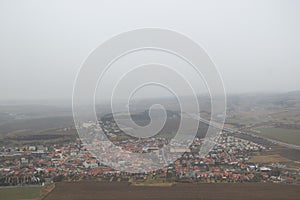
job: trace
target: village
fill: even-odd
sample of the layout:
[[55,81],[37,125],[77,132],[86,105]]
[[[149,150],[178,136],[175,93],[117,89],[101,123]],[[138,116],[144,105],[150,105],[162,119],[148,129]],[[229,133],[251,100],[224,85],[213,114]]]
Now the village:
[[[137,173],[132,173],[114,169],[97,159],[89,149],[89,145],[82,143],[78,138],[76,142],[66,144],[44,145],[31,145],[7,147],[2,147],[0,153],[0,186],[46,185],[53,182],[66,181],[94,180],[103,181],[116,181],[140,183],[188,182],[218,183],[223,182],[268,182],[298,184],[300,172],[286,168],[284,163],[274,162],[264,164],[251,162],[251,158],[254,153],[265,151],[266,147],[250,141],[232,136],[223,131],[218,137],[215,146],[207,155],[203,157],[199,154],[199,150],[204,140],[196,137],[190,147],[182,150],[182,156],[174,162],[154,171],[148,171]],[[168,143],[168,139],[162,138],[151,138],[140,140],[136,140],[123,138],[121,141],[116,141],[115,144],[124,149],[128,153],[146,153],[150,151],[157,152],[159,157],[159,149],[164,145]],[[117,137],[118,131],[113,123],[110,126],[105,125],[106,132],[110,132],[110,136]],[[94,126],[91,124],[83,124],[84,128],[91,131]],[[115,152],[110,152],[102,156],[107,156],[108,160]]]

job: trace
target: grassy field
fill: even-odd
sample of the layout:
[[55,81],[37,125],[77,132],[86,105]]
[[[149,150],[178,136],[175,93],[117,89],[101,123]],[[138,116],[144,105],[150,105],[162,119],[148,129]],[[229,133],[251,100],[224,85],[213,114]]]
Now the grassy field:
[[42,187],[14,187],[10,188],[8,187],[4,187],[0,188],[0,200],[38,200],[42,199],[50,192],[55,188],[55,185],[53,184]]
[[35,200],[39,198],[41,193],[41,188],[39,187],[19,187],[15,188],[0,188],[0,200]]
[[300,130],[289,129],[270,127],[257,127],[259,128],[255,128],[255,130],[259,131],[261,135],[266,136],[270,138],[275,139],[292,144],[300,145]]

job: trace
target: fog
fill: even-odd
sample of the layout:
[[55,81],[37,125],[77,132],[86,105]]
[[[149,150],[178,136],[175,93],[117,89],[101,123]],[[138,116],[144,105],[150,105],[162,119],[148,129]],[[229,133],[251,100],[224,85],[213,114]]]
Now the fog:
[[[22,1],[2,0],[0,4],[0,100],[17,99],[67,99],[71,99],[74,81],[82,63],[97,46],[117,34],[134,29],[149,27],[163,28],[177,31],[191,38],[204,48],[220,72],[227,93],[282,92],[300,90],[300,38],[299,14],[300,2],[284,0],[280,1],[179,1],[144,1],[140,0],[132,1],[71,1]],[[151,96],[158,96],[162,94],[154,89],[146,93]]]

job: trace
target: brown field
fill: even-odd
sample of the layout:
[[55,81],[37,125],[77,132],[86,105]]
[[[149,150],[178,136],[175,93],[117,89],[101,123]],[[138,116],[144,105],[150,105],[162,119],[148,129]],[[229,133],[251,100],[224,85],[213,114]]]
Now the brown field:
[[260,163],[264,163],[277,162],[281,162],[281,163],[285,162],[289,162],[292,161],[288,159],[279,155],[261,155],[257,156],[253,156],[249,161],[249,162]]
[[285,147],[277,145],[273,145],[271,150],[268,150],[261,152],[261,155],[269,156],[278,155],[282,158],[284,158],[290,160],[296,161],[300,161],[300,149],[297,149]]
[[243,200],[252,199],[299,199],[300,193],[300,185],[289,185],[265,183],[223,184],[174,184],[176,185],[162,187],[158,186],[132,186],[129,184],[125,183],[85,182],[69,183],[63,182],[56,185],[55,189],[46,196],[43,200],[85,200],[108,199],[187,199],[245,199]]

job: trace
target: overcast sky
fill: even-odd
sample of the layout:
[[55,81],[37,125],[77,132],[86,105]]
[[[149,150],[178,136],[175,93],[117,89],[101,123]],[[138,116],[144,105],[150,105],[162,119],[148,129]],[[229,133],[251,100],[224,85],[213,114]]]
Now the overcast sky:
[[141,0],[131,1],[77,1],[73,0],[67,1],[60,0],[56,1],[25,1],[1,0],[0,8],[0,99],[71,99],[73,84],[80,65],[93,49],[112,36],[122,32],[145,27],[167,28],[185,34],[204,47],[221,73],[227,93],[268,92],[279,92],[300,90],[300,1],[277,0],[267,1],[197,1],[152,0],[148,1]]

